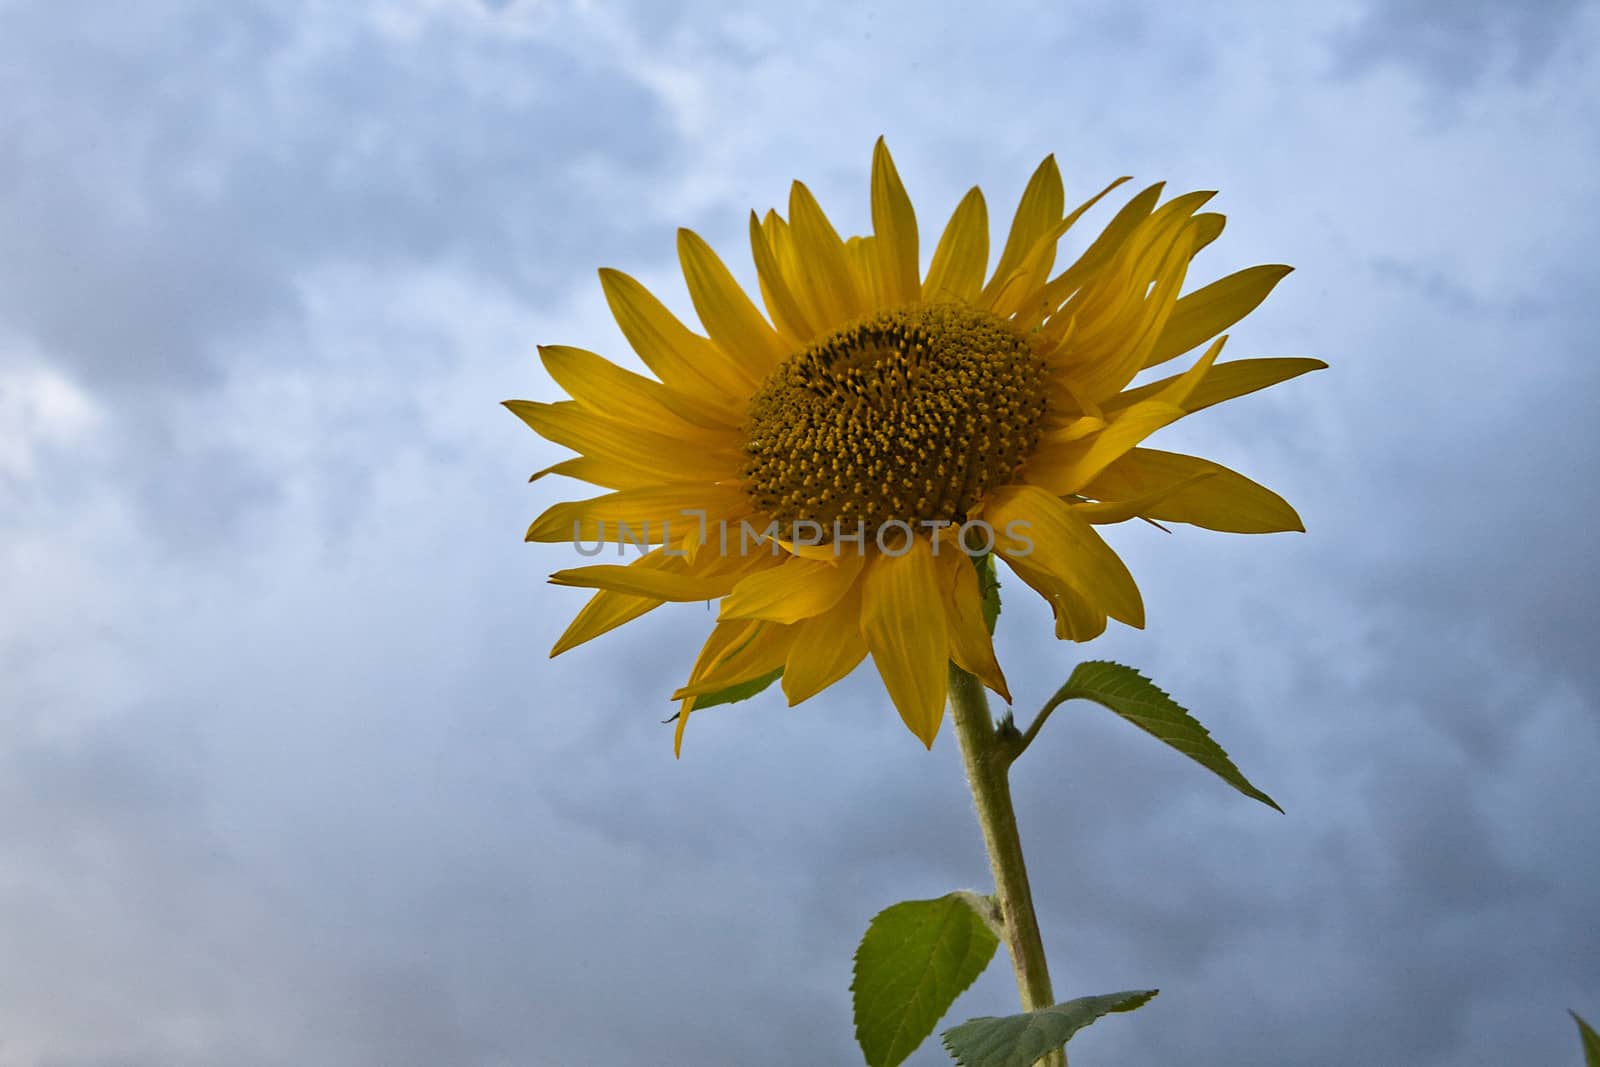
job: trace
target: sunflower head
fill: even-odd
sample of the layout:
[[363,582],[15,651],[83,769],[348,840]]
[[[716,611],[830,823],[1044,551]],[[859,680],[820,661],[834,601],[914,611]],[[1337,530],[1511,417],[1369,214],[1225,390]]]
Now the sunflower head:
[[1029,342],[1001,318],[964,304],[926,304],[880,311],[821,338],[779,364],[752,397],[745,425],[747,462],[741,474],[754,505],[787,527],[803,521],[877,529],[894,518],[918,523],[963,521],[990,487],[1009,483],[1037,442],[1047,405],[1046,366]]
[[[571,542],[591,556],[608,544],[639,546],[637,558],[558,571],[551,582],[597,590],[552,650],[555,655],[671,601],[720,600],[718,620],[680,689],[677,744],[692,710],[750,694],[778,679],[792,705],[843,678],[870,655],[907,727],[930,746],[942,721],[949,661],[1010,700],[984,617],[975,559],[993,554],[1052,605],[1058,637],[1083,641],[1100,634],[1110,618],[1142,627],[1144,606],[1130,574],[1093,527],[1138,518],[1249,533],[1302,529],[1297,513],[1273,492],[1214,462],[1144,447],[1145,438],[1187,414],[1323,366],[1314,359],[1249,359],[1218,363],[1225,329],[1258,306],[1289,267],[1253,267],[1183,293],[1190,260],[1222,232],[1223,216],[1201,211],[1209,192],[1163,198],[1160,183],[1132,196],[1074,263],[1056,271],[1056,245],[1080,217],[1126,178],[1067,213],[1057,164],[1048,157],[1030,179],[992,272],[985,200],[976,187],[961,200],[923,271],[914,210],[881,139],[875,149],[871,179],[872,235],[841,239],[804,185],[793,184],[786,215],[750,216],[750,241],[763,304],[759,308],[700,237],[680,230],[678,256],[703,333],[684,325],[632,277],[602,270],[601,285],[621,329],[650,375],[634,373],[580,348],[541,347],[544,365],[572,399],[553,403],[507,402],[538,433],[578,454],[534,475],[564,474],[607,491],[549,508],[528,530],[529,541]],[[1183,372],[1133,384],[1146,371],[1205,345],[1201,355]]]

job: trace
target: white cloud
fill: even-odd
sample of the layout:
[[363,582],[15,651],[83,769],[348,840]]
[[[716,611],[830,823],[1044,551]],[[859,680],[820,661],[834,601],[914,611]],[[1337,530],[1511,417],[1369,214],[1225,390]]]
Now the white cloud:
[[66,377],[50,367],[31,360],[7,359],[0,363],[0,485],[6,480],[28,480],[36,474],[36,454],[43,448],[74,446],[88,437],[102,420],[94,400]]

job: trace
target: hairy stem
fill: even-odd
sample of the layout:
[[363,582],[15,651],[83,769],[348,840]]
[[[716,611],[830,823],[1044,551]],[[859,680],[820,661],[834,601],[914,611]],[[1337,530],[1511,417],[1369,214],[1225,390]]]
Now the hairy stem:
[[[991,864],[1022,1006],[1028,1012],[1054,1004],[1044,949],[1033,905],[1010,790],[1008,772],[1016,739],[998,732],[991,717],[986,694],[975,677],[952,663],[950,669],[949,700],[969,782]],[[1066,1067],[1065,1051],[1053,1052],[1038,1062],[1049,1067]]]

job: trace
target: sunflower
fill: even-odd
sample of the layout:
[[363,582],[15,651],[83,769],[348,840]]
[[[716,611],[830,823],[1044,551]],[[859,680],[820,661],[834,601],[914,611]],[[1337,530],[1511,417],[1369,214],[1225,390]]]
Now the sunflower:
[[[923,274],[915,211],[881,138],[870,174],[872,235],[842,239],[804,184],[792,184],[787,214],[750,215],[749,236],[764,314],[703,239],[679,230],[678,256],[703,335],[682,324],[638,281],[613,269],[599,272],[604,294],[622,332],[653,377],[632,373],[582,348],[540,346],[544,367],[572,399],[553,403],[510,401],[506,405],[543,437],[578,454],[534,475],[568,475],[607,492],[549,508],[529,528],[527,541],[639,545],[637,559],[558,570],[551,583],[597,590],[552,649],[552,657],[669,602],[720,601],[717,620],[681,689],[675,748],[692,709],[754,693],[778,678],[791,706],[841,680],[870,655],[901,718],[930,748],[944,715],[950,661],[1011,702],[985,617],[980,578],[994,556],[1052,605],[1057,637],[1085,642],[1104,631],[1108,618],[1142,628],[1145,613],[1135,580],[1094,527],[1138,518],[1248,534],[1304,529],[1292,506],[1245,476],[1201,458],[1141,447],[1145,438],[1187,414],[1325,366],[1313,358],[1218,360],[1226,329],[1258,306],[1290,267],[1252,266],[1180,296],[1192,258],[1223,231],[1223,216],[1201,211],[1211,192],[1163,198],[1160,183],[1133,196],[1073,264],[1053,274],[1058,242],[1084,213],[1127,179],[1122,177],[1069,213],[1053,156],[1031,175],[992,274],[985,198],[976,186],[958,203]],[[1133,386],[1135,377],[1206,345],[1183,372]]]

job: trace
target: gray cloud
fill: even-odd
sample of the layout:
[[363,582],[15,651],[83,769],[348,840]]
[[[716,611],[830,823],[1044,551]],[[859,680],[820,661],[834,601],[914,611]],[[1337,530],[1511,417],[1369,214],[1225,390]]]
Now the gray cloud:
[[[299,323],[298,275],[328,263],[456,262],[489,284],[503,285],[535,303],[566,278],[565,258],[624,236],[630,219],[615,201],[636,190],[628,175],[660,162],[673,148],[657,99],[622,70],[553,42],[560,26],[546,26],[542,37],[512,38],[462,19],[426,18],[415,34],[384,31],[375,11],[323,12],[244,4],[223,9],[175,2],[112,15],[99,5],[20,9],[6,38],[8,144],[0,163],[0,187],[6,188],[0,308],[12,327],[67,362],[90,384],[215,381],[245,342]],[[291,341],[275,346],[282,358],[296,358]]]
[[1408,66],[1442,87],[1453,90],[1471,88],[1492,73],[1503,72],[1518,80],[1529,80],[1570,38],[1574,25],[1586,12],[1581,0],[1560,0],[1532,5],[1503,4],[1488,0],[1419,3],[1402,0],[1373,0],[1354,23],[1338,36],[1338,56],[1344,70],[1355,74],[1388,62]]

